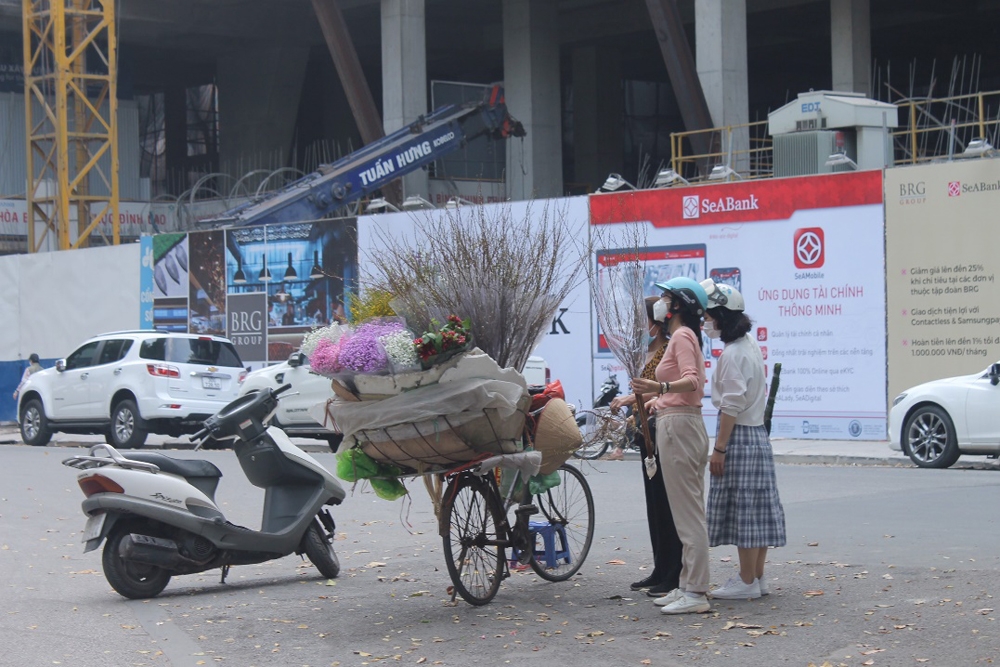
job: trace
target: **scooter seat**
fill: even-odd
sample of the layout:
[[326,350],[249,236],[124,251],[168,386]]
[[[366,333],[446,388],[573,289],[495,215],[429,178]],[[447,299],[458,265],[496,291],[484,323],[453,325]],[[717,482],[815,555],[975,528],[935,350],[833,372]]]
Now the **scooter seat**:
[[156,452],[128,452],[125,456],[129,459],[156,465],[164,472],[181,476],[185,478],[194,478],[198,477],[211,478],[220,478],[222,474],[218,467],[206,460],[189,460],[175,459]]

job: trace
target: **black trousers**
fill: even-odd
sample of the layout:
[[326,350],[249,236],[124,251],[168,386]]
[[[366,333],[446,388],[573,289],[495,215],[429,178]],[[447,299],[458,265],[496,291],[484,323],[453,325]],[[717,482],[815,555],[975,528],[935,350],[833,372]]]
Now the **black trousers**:
[[[645,466],[639,466],[645,492],[647,514],[654,564],[653,570],[649,577],[650,583],[672,589],[678,586],[682,563],[683,546],[678,536],[671,511],[662,475],[662,466],[656,453],[655,440],[655,417],[651,417],[649,421],[652,450],[657,462],[657,472],[651,479],[646,475]],[[643,436],[640,430],[635,436],[635,441],[639,448],[639,452],[643,451]]]

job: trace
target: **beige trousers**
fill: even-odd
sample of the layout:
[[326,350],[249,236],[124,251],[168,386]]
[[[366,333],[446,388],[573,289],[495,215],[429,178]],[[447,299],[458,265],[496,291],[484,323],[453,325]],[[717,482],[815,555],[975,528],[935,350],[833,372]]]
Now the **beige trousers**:
[[656,442],[665,487],[678,536],[683,545],[682,566],[679,585],[685,591],[704,593],[709,590],[709,545],[706,524],[704,480],[708,459],[709,442],[700,407],[663,408],[657,411]]

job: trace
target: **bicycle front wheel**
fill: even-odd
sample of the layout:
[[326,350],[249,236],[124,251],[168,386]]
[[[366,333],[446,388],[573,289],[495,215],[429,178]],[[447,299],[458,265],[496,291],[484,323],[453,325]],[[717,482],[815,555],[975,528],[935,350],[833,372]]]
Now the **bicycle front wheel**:
[[[589,552],[594,534],[595,509],[591,490],[585,477],[577,468],[564,464],[557,471],[560,478],[560,484],[535,497],[534,501],[539,510],[540,516],[536,515],[536,522],[548,522],[548,526],[534,531],[535,543],[529,563],[536,574],[546,580],[555,582],[567,580],[579,571]],[[546,539],[552,540],[551,544],[546,544]]]
[[470,604],[478,606],[486,604],[494,598],[500,586],[504,564],[504,547],[507,543],[506,536],[500,535],[503,518],[492,490],[485,481],[470,474],[464,474],[457,477],[448,488],[442,511],[446,520],[446,530],[443,536],[443,546],[448,571],[457,592]]

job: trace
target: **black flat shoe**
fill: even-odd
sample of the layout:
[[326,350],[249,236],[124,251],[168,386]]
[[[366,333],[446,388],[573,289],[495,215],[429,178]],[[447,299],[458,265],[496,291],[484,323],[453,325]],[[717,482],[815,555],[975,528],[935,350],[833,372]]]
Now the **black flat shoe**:
[[651,587],[657,585],[658,581],[651,576],[646,578],[639,581],[635,582],[630,585],[630,589],[633,591],[637,591]]
[[646,593],[649,597],[661,597],[677,587],[676,585],[671,585],[664,583],[660,583],[649,588]]

